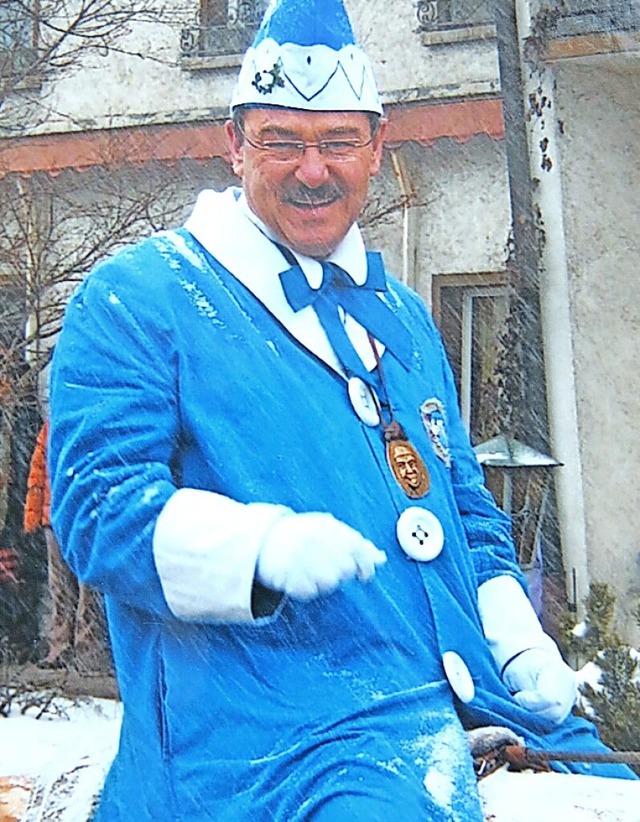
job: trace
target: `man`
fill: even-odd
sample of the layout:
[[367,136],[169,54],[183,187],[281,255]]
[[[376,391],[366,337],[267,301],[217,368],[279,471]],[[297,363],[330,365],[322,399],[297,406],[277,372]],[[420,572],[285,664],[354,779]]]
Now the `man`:
[[[55,355],[51,392],[54,525],[69,562],[85,581],[104,591],[124,711],[120,749],[110,772],[97,816],[98,820],[380,820],[480,820],[482,816],[462,722],[469,726],[503,724],[536,746],[602,749],[590,724],[569,715],[575,698],[575,677],[541,628],[523,590],[506,519],[489,496],[459,417],[452,378],[436,331],[419,298],[386,275],[380,256],[366,252],[356,223],[371,175],[379,171],[384,133],[380,105],[367,58],[356,45],[342,1],[283,0],[271,4],[241,70],[227,130],[232,163],[244,189],[202,193],[185,228],[156,235],[99,266],[72,299]],[[411,453],[420,482],[405,482],[398,459]],[[427,423],[434,408],[447,418],[435,435]]]

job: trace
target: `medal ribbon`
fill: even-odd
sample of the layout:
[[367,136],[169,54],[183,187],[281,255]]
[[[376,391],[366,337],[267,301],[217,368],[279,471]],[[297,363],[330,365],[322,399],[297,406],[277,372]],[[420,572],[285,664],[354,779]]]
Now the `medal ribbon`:
[[[430,491],[431,481],[429,471],[421,456],[408,439],[403,427],[395,418],[388,391],[383,367],[373,338],[369,333],[369,340],[379,372],[380,383],[384,396],[384,402],[377,403],[381,420],[387,462],[396,480],[407,496],[414,500],[424,497]],[[389,419],[385,420],[382,415],[383,407],[389,412]],[[406,469],[408,462],[411,466],[411,477],[408,476]]]

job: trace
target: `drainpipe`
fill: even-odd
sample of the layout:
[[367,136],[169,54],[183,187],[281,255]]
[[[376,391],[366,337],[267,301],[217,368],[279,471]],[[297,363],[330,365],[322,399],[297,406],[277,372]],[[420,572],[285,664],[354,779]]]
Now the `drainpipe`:
[[[410,180],[410,176],[404,160],[398,151],[394,149],[390,153],[393,170],[401,191],[403,218],[402,253],[402,282],[414,288],[416,287],[416,237],[414,209],[410,206],[416,194]],[[422,288],[427,294],[431,293],[430,283],[428,283],[426,289]]]
[[41,302],[42,297],[35,281],[36,273],[31,251],[40,242],[38,238],[38,231],[32,212],[35,207],[32,193],[25,185],[23,179],[19,178],[15,181],[18,197],[23,205],[23,216],[27,241],[27,248],[25,252],[24,271],[24,299],[30,302],[34,298],[33,304],[24,324],[24,338],[26,342],[24,353],[24,360],[30,368],[38,368],[37,383],[37,394],[40,411],[43,416],[48,416],[48,379],[49,365],[42,366],[45,350],[41,334],[41,328],[43,307]]
[[556,492],[559,526],[569,602],[580,611],[588,591],[588,567],[585,517],[571,321],[569,276],[567,263],[563,213],[562,186],[552,72],[548,66],[528,64],[524,55],[524,42],[532,33],[530,0],[515,0],[515,8],[523,85],[534,212],[538,220],[540,265],[540,306],[545,369],[551,453],[564,465],[555,472]]
[[[27,247],[25,253],[25,265],[24,269],[25,283],[25,298],[29,300],[34,291],[34,274],[32,257],[30,250],[37,240],[35,227],[31,210],[34,206],[32,198],[25,187],[22,179],[18,178],[16,184],[18,197],[23,205],[23,215],[27,241]],[[39,300],[30,312],[26,320],[24,329],[25,339],[31,342],[26,345],[24,356],[27,363],[31,366],[40,356],[39,313],[40,309]]]

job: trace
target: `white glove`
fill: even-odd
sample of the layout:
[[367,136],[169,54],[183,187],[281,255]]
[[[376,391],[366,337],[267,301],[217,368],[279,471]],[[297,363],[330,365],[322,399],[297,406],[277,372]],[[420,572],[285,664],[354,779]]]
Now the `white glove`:
[[267,533],[257,558],[256,579],[268,588],[282,592],[295,599],[306,600],[332,591],[342,583],[353,578],[365,581],[374,576],[376,567],[386,562],[386,555],[354,529],[327,513],[304,513],[285,516],[277,520]]
[[549,642],[546,648],[534,647],[524,651],[507,664],[503,673],[503,681],[521,706],[557,724],[563,722],[570,712],[575,702],[577,693],[577,682],[575,673],[563,660],[553,640],[545,635]]
[[503,575],[483,583],[478,590],[478,600],[483,630],[494,659],[501,673],[504,683],[521,706],[557,724],[561,723],[571,711],[577,696],[577,681],[575,673],[563,660],[555,642],[543,630],[530,602],[520,584],[512,577]]

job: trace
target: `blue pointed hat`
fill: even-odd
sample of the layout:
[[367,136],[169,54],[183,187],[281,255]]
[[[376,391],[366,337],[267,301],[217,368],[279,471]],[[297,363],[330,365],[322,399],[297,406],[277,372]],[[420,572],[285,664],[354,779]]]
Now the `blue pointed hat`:
[[231,109],[244,105],[275,106],[314,111],[359,111],[383,113],[370,63],[364,51],[356,44],[354,34],[342,0],[271,0],[252,45],[246,52],[231,102]]

